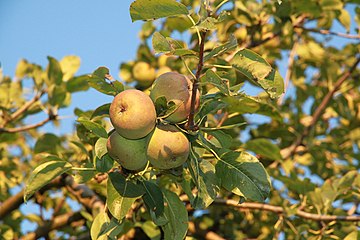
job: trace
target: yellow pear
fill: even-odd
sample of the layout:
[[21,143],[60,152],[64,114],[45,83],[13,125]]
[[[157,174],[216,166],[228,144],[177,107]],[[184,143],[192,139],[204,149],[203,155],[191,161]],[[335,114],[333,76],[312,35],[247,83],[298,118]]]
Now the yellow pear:
[[138,81],[138,85],[142,87],[148,87],[152,84],[156,77],[156,73],[155,68],[151,67],[149,63],[141,61],[135,64],[132,70],[133,75],[134,79]]
[[130,170],[143,170],[147,163],[146,149],[147,149],[148,137],[133,140],[125,138],[120,135],[115,131],[108,137],[107,145],[107,149],[110,156],[120,164],[123,168]]
[[156,114],[155,107],[150,97],[143,92],[138,90],[132,89],[128,89],[116,95],[110,106],[109,113],[111,121],[116,131],[122,136],[129,139],[137,139],[142,138],[149,134],[154,128],[156,123]]
[[182,165],[187,159],[189,155],[190,148],[190,144],[186,136],[179,130],[175,126],[169,125],[160,125],[155,128],[154,132],[150,136],[149,143],[147,149],[147,155],[150,162],[155,168],[164,169],[169,169],[178,167]]
[[[166,118],[167,121],[174,123],[182,122],[187,118],[190,112],[191,101],[192,87],[192,82],[185,76],[181,74],[174,72],[168,72],[159,76],[155,81],[152,87],[150,94],[151,99],[155,102],[158,97],[164,96],[168,101],[173,101],[178,107],[171,115]],[[195,110],[199,107],[199,92],[197,91],[196,99],[196,103]]]

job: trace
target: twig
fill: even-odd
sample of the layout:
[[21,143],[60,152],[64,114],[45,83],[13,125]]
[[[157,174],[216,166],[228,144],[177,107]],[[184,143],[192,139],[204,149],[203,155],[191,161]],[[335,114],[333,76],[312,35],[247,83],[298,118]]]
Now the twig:
[[[234,207],[238,209],[260,210],[272,212],[286,217],[286,210],[282,207],[268,204],[253,202],[245,202],[240,204],[239,202],[231,199],[222,199],[218,198],[214,200],[213,204],[218,205],[224,205]],[[360,221],[360,215],[353,215],[349,216],[339,215],[341,216],[335,215],[325,215],[310,213],[304,211],[298,208],[295,215],[302,218],[315,221],[322,221],[326,222],[333,221],[344,221],[355,222]],[[180,199],[183,201],[188,201],[187,195],[182,195]]]
[[50,121],[55,120],[56,118],[56,116],[49,116],[49,117],[37,123],[24,126],[15,128],[0,128],[0,134],[5,133],[14,133],[21,132],[36,128],[40,127],[44,125]]
[[292,73],[292,69],[294,62],[296,54],[296,52],[298,44],[298,40],[297,39],[294,43],[289,55],[288,64],[286,73],[284,81],[285,83],[284,90],[285,90],[284,92],[278,100],[278,105],[282,105],[290,80]]
[[345,38],[352,39],[360,39],[360,35],[355,35],[342,33],[336,32],[331,31],[322,29],[308,28],[307,28],[300,26],[295,26],[296,28],[300,28],[306,31],[322,34],[327,35],[332,35]]
[[193,222],[189,222],[188,225],[188,232],[196,236],[196,235],[201,236],[201,239],[210,240],[224,240],[226,239],[222,237],[216,233],[212,231],[208,231],[200,229],[201,228],[196,227],[196,224]]
[[287,158],[293,155],[296,151],[297,147],[301,145],[305,137],[307,137],[310,132],[310,131],[315,125],[320,117],[332,98],[336,91],[338,91],[343,83],[348,79],[355,70],[360,61],[360,56],[359,56],[349,70],[344,73],[335,83],[333,89],[328,92],[312,116],[312,119],[310,123],[304,130],[302,133],[296,140],[288,149],[287,154],[283,158]]
[[20,107],[18,110],[11,114],[10,118],[5,120],[6,121],[2,124],[3,128],[9,122],[14,120],[20,116],[25,112],[36,102],[37,102],[46,91],[43,90],[35,94],[33,98]]
[[207,31],[203,31],[202,33],[201,31],[201,41],[199,47],[199,61],[193,84],[192,90],[191,99],[190,113],[188,119],[188,129],[194,131],[195,129],[196,131],[198,126],[195,125],[194,120],[195,111],[196,99],[197,92],[199,84],[199,81],[201,73],[203,66],[204,46]]

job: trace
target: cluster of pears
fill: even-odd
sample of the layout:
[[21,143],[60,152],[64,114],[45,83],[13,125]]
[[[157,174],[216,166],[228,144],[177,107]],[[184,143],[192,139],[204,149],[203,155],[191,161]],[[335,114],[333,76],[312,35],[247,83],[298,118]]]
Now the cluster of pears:
[[[161,75],[154,81],[149,96],[143,92],[135,89],[126,90],[116,95],[110,107],[109,112],[111,122],[115,129],[108,139],[107,144],[108,154],[124,168],[133,171],[138,171],[143,170],[149,160],[153,167],[160,169],[169,169],[181,166],[188,159],[190,148],[190,144],[185,134],[172,124],[185,121],[190,112],[192,84],[190,80],[184,75],[174,72],[169,72]],[[154,103],[156,99],[163,96],[169,101],[175,102],[177,109],[165,118],[167,124],[162,123],[158,123],[156,111]],[[196,108],[199,104],[199,93],[197,93]]]

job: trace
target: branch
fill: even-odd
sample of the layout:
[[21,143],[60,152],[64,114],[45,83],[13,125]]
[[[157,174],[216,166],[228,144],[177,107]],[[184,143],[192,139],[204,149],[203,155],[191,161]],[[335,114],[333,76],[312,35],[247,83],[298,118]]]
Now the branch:
[[3,124],[3,126],[4,126],[11,121],[15,120],[17,118],[23,114],[25,112],[36,102],[37,102],[46,91],[44,90],[41,91],[35,94],[33,98],[25,103],[25,104],[12,114],[8,120],[7,118]]
[[345,38],[352,39],[360,39],[360,35],[354,35],[342,33],[336,32],[331,31],[322,29],[308,28],[307,28],[300,26],[294,26],[297,28],[304,29],[302,30],[307,31],[321,34],[328,35],[332,35]]
[[199,81],[201,73],[203,66],[203,61],[204,49],[205,39],[207,31],[203,31],[202,33],[201,31],[201,40],[199,48],[199,61],[193,84],[192,90],[191,99],[190,113],[188,119],[188,129],[191,130],[197,130],[198,126],[195,125],[194,120],[195,111],[196,99],[197,92],[199,84]]
[[48,118],[45,119],[37,123],[23,126],[22,127],[10,128],[0,128],[0,134],[5,133],[14,133],[21,132],[36,128],[40,127],[51,121],[56,120],[57,116],[55,115],[49,115]]
[[329,91],[323,99],[322,101],[313,114],[311,123],[305,128],[303,132],[289,148],[287,148],[286,155],[284,158],[288,158],[296,152],[297,147],[301,145],[305,137],[307,137],[310,132],[310,131],[316,124],[318,120],[329,103],[336,91],[338,91],[343,83],[347,80],[355,70],[357,66],[360,62],[360,56],[359,56],[349,70],[344,73],[335,83],[333,89]]
[[[234,200],[228,199],[215,199],[214,204],[230,206],[240,209],[262,210],[272,212],[280,215],[284,215],[285,217],[286,212],[283,207],[260,203],[251,202],[247,202],[239,204],[239,202]],[[360,221],[360,216],[358,215],[345,216],[329,215],[325,215],[310,213],[304,211],[300,209],[298,209],[295,214],[297,216],[306,219],[316,221],[327,221],[325,222],[334,221],[346,221],[355,222]]]
[[195,226],[197,225],[193,222],[189,222],[188,225],[188,232],[192,234],[194,236],[199,236],[202,238],[200,239],[211,240],[224,240],[226,239],[222,237],[216,233],[212,231],[209,231],[203,230],[198,227]]
[[297,39],[294,43],[289,55],[287,70],[284,81],[285,83],[285,87],[284,92],[278,100],[278,105],[282,105],[286,92],[287,91],[290,80],[292,73],[292,69],[294,62],[296,54],[296,52],[298,44],[298,40]]
[[26,240],[32,240],[39,239],[39,238],[47,236],[49,232],[56,229],[60,229],[64,227],[66,227],[80,220],[84,219],[84,218],[80,212],[70,212],[56,217],[49,221],[44,222],[44,224],[38,227],[35,231],[35,232],[30,233],[21,238],[21,239]]

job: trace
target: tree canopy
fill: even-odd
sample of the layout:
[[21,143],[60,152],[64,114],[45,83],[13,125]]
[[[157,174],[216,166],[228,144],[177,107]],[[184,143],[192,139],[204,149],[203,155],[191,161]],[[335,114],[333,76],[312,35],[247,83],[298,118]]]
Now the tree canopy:
[[[48,66],[42,66],[25,59],[20,60],[13,76],[0,75],[0,232],[2,239],[284,239],[358,239],[360,215],[360,104],[359,5],[354,0],[305,0],[301,1],[211,0],[136,0],[129,7],[129,17],[134,21],[143,21],[136,57],[120,64],[119,73],[110,73],[106,66],[100,66],[91,73],[78,76],[80,56],[66,56],[61,60],[48,56]],[[168,125],[187,138],[190,144],[186,161],[179,167],[164,169],[156,167],[150,161],[139,171],[126,169],[112,156],[107,145],[107,138],[115,132],[109,118],[110,102],[91,110],[75,109],[75,132],[61,134],[39,131],[39,127],[52,123],[56,126],[62,124],[60,110],[70,106],[73,94],[93,88],[106,95],[115,96],[134,87],[151,96],[154,80],[166,72],[178,72],[191,81],[188,115],[185,120],[171,121],[169,117],[182,107],[181,103],[159,96],[152,99],[156,112],[156,126]],[[39,207],[38,214],[27,214],[19,208],[25,204]],[[24,232],[23,225],[26,220],[38,225],[34,232]],[[196,90],[200,91],[200,102],[197,109],[196,97]],[[28,87],[24,88],[24,82],[31,82],[31,98]],[[51,218],[44,218],[44,211],[51,211]],[[33,116],[41,120],[32,123]]]

